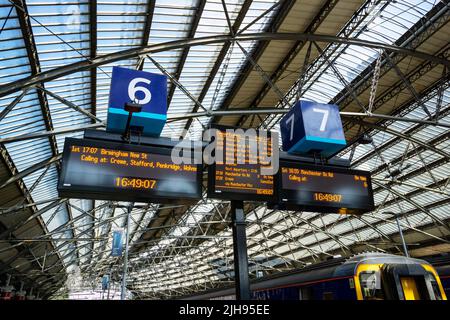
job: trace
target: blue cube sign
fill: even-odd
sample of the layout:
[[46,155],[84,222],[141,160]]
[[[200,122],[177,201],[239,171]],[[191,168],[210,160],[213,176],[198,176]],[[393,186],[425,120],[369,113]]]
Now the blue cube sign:
[[308,101],[299,101],[281,120],[280,124],[282,139],[283,150],[291,154],[304,154],[319,153],[326,157],[330,156],[345,147],[346,143],[338,107],[337,105],[325,104]]
[[134,113],[130,125],[136,127],[141,127],[143,135],[158,137],[161,133],[167,119],[167,77],[163,75],[119,67],[113,67],[109,101],[107,127],[107,131],[120,133],[124,132],[128,116],[128,112],[124,110],[125,103],[133,102],[142,105],[142,111],[138,113]]

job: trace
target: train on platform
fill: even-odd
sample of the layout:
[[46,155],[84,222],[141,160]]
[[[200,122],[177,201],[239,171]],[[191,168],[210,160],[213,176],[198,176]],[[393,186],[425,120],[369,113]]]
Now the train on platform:
[[[336,258],[316,264],[307,266],[301,269],[281,273],[265,277],[252,281],[250,287],[252,300],[447,300],[448,289],[450,285],[450,277],[445,276],[442,281],[435,268],[428,262],[424,260],[389,254],[374,252],[355,255],[349,258]],[[182,299],[217,300],[235,300],[235,290],[233,286],[227,288],[211,290],[188,297]],[[446,271],[450,272],[450,266]],[[446,286],[444,290],[443,282]]]
[[437,271],[440,277],[441,282],[446,295],[449,296],[450,294],[450,265],[448,265],[444,266],[436,267],[436,271]]
[[441,283],[445,292],[446,296],[449,297],[450,293],[450,253],[445,253],[447,254],[443,254],[429,257],[425,258],[428,262],[432,264],[437,272],[440,278]]

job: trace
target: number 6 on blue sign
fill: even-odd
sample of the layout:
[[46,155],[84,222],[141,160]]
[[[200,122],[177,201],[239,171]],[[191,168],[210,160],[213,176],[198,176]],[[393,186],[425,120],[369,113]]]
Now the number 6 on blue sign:
[[283,144],[283,149],[289,153],[296,154],[310,155],[313,153],[319,153],[324,156],[328,156],[335,153],[344,147],[346,143],[341,121],[338,107],[335,105],[323,104],[307,101],[299,101],[281,120],[280,125]]
[[[145,87],[141,86],[137,86],[136,87],[137,83],[142,82],[146,84],[150,85],[151,81],[151,80],[145,78],[141,78],[139,77],[130,81],[128,88],[128,95],[131,101],[134,101],[139,104],[144,104],[142,105],[148,104],[151,100],[151,92]],[[144,98],[140,101],[136,96],[136,92],[140,91],[144,93]]]
[[107,131],[112,132],[123,133],[128,117],[128,112],[124,110],[125,104],[130,102],[139,103],[142,107],[142,112],[134,114],[130,125],[136,129],[141,129],[143,135],[156,137],[160,135],[167,118],[167,77],[163,75],[119,67],[113,67],[108,112]]

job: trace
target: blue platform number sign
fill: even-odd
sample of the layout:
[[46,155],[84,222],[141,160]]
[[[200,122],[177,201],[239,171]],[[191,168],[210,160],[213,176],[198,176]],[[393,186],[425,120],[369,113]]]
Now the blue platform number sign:
[[123,235],[122,231],[113,231],[112,243],[112,247],[111,256],[122,256],[123,242],[122,235]]
[[291,154],[310,155],[314,153],[327,157],[339,151],[345,147],[346,143],[338,106],[331,104],[325,104],[301,100],[282,118],[280,124],[283,150]]
[[104,275],[102,278],[102,290],[107,290],[109,287],[109,275]]
[[142,132],[142,135],[146,136],[159,137],[166,122],[167,118],[167,77],[164,75],[119,67],[113,67],[108,109],[107,130],[110,132],[123,133],[125,128],[128,117],[128,112],[123,109],[126,103],[133,102],[142,105],[142,111],[138,113],[134,113],[130,125]]

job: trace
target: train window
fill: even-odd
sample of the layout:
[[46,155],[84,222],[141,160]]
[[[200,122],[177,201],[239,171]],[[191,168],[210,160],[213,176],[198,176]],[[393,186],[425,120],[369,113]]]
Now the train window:
[[324,292],[323,295],[323,300],[334,300],[334,296],[333,292]]
[[312,288],[310,287],[301,287],[303,288],[299,288],[299,300],[313,300],[313,295]]
[[434,275],[431,273],[429,273],[429,277],[432,289],[436,300],[442,300],[442,297],[440,289]]
[[361,272],[359,276],[363,298],[366,300],[384,300],[384,294],[381,286],[381,282],[380,273],[375,271],[370,272]]

